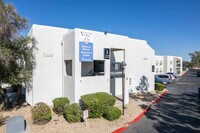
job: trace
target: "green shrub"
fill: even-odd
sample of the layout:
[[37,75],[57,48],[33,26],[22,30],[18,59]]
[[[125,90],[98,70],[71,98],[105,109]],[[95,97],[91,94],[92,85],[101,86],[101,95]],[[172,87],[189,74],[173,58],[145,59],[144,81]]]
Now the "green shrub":
[[80,105],[76,103],[69,105],[65,107],[64,112],[64,117],[67,121],[71,123],[76,122],[82,121],[81,120],[81,115],[82,111]]
[[107,93],[103,92],[96,92],[98,93],[89,94],[81,96],[81,99],[85,108],[88,110],[89,110],[89,117],[92,118],[96,118],[101,117],[104,113],[106,111],[107,107],[114,106],[114,105],[116,101],[115,97],[114,97],[111,95]]
[[155,83],[155,89],[158,91],[163,91],[163,90],[165,86],[164,85],[159,83]]
[[105,104],[107,106],[114,106],[116,101],[116,98],[113,96],[107,93],[103,92],[99,92],[95,93],[99,98],[103,104]]
[[62,98],[56,98],[52,101],[53,103],[53,111],[58,114],[63,114],[64,110],[64,106],[71,104],[70,103],[69,99],[65,97],[60,97]]
[[51,120],[52,116],[50,107],[46,104],[41,102],[39,103],[38,103],[31,109],[33,121],[35,124],[45,124]]
[[121,114],[121,110],[119,108],[115,107],[108,107],[103,116],[105,118],[110,121],[112,121],[120,118]]

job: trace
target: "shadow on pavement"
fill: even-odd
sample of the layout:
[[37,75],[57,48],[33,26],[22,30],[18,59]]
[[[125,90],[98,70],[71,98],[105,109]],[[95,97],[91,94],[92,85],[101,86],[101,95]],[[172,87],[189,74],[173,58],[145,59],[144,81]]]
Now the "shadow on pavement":
[[147,119],[149,119],[153,120],[155,124],[153,124],[154,128],[159,132],[166,133],[177,132],[177,131],[182,133],[195,132],[200,132],[200,110],[199,106],[198,93],[191,92],[189,93],[184,93],[180,95],[179,94],[175,95],[169,94],[162,99],[162,103],[158,104],[159,111],[157,108],[152,107],[146,115]]
[[[158,102],[155,105],[151,106],[150,110],[137,122],[129,126],[124,132],[125,133],[180,133],[200,133],[200,93],[200,88],[200,83],[200,78],[197,78],[197,70],[190,70],[185,74],[181,77],[178,78],[177,81],[171,84],[167,85],[168,93]],[[143,108],[145,107],[141,105],[139,105]]]

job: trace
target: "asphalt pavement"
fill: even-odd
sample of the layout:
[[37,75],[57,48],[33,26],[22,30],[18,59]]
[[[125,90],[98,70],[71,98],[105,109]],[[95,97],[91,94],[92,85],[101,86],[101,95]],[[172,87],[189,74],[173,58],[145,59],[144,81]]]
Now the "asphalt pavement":
[[189,70],[185,75],[181,77],[175,82],[167,86],[168,92],[160,101],[151,107],[149,111],[137,122],[130,125],[128,127],[123,133],[200,133],[200,81],[200,77],[197,77],[196,72],[195,70]]

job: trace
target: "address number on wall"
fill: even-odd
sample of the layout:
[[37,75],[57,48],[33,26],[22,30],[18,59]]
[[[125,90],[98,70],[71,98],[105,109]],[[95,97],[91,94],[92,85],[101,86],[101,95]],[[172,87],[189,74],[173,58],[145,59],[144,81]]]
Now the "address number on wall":
[[46,57],[53,57],[53,54],[45,53],[43,53],[43,56]]

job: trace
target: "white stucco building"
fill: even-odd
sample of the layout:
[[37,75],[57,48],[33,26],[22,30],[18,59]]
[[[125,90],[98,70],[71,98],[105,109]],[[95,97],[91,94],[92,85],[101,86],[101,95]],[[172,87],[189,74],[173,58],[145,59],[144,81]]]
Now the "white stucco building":
[[125,69],[125,103],[128,103],[128,92],[137,92],[143,90],[149,91],[154,90],[154,79],[155,51],[149,46],[145,40],[134,39],[127,36],[116,35],[105,32],[100,32],[81,29],[69,29],[46,26],[38,25],[33,25],[29,33],[29,36],[34,37],[38,43],[37,45],[38,49],[36,53],[36,68],[33,72],[33,78],[31,83],[27,86],[26,93],[26,100],[31,106],[39,102],[44,102],[52,106],[52,99],[59,97],[65,97],[69,98],[71,102],[79,102],[80,96],[91,93],[98,92],[106,92],[115,96],[122,95],[122,91],[121,62],[124,61],[127,65]]
[[155,70],[156,74],[159,74],[164,73],[164,56],[162,56],[156,55],[155,58]]
[[155,58],[155,70],[156,74],[160,74],[169,72],[173,72],[179,74],[183,73],[182,72],[182,57],[172,56],[166,56],[156,55]]

